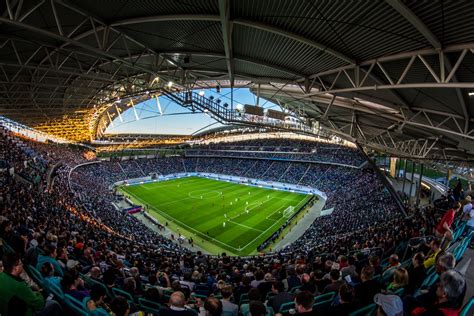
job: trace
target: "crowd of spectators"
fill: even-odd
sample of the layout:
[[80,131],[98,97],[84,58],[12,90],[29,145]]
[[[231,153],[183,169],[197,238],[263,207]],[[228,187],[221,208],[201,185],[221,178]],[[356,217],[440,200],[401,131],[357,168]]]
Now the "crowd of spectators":
[[[390,196],[371,171],[344,167],[294,164],[288,162],[240,160],[220,158],[211,159],[172,157],[144,161],[138,160],[89,164],[72,172],[71,188],[68,177],[73,160],[60,167],[52,184],[47,190],[44,184],[44,172],[61,158],[49,158],[3,130],[0,136],[1,150],[10,153],[1,155],[0,182],[0,229],[2,264],[0,275],[0,315],[55,315],[74,314],[55,289],[85,304],[85,308],[93,315],[124,315],[145,309],[139,298],[162,306],[157,313],[168,316],[213,315],[266,315],[268,307],[284,315],[291,313],[306,315],[347,315],[356,309],[374,302],[381,313],[388,315],[441,315],[458,315],[467,289],[465,279],[456,269],[456,257],[446,251],[463,214],[456,207],[439,221],[434,210],[407,208],[408,218],[394,208]],[[134,217],[115,209],[111,204],[113,197],[107,187],[117,179],[156,172],[160,173],[187,172],[191,170],[242,175],[279,181],[312,185],[324,191],[334,191],[335,208],[332,214],[315,223],[296,243],[281,251],[264,256],[245,257],[209,256],[188,251],[150,229]],[[408,242],[417,236],[421,239],[411,260],[412,251],[407,251]],[[432,271],[439,281],[420,289],[421,284]],[[380,260],[388,254],[392,254],[386,264]],[[317,303],[324,298],[331,297],[324,305]],[[32,175],[40,175],[39,181],[32,181]],[[300,178],[292,174],[304,171]],[[436,231],[442,235],[429,238]]]
[[305,140],[289,139],[259,139],[255,140],[249,140],[227,143],[218,143],[196,146],[186,150],[186,156],[205,156],[255,158],[266,158],[281,159],[297,161],[306,161],[345,164],[348,165],[359,166],[365,162],[364,156],[355,148],[337,144]]

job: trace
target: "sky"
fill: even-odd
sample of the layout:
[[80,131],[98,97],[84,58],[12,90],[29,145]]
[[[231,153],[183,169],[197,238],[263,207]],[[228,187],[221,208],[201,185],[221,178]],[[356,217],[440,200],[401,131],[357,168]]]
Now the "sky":
[[[143,102],[135,106],[139,121],[136,118],[132,107],[122,114],[122,121],[117,117],[107,129],[105,133],[116,134],[124,133],[165,134],[189,135],[202,129],[213,128],[223,126],[205,113],[194,113],[174,102],[170,101],[164,97],[159,97],[162,112],[161,116],[155,99],[151,99]],[[234,88],[233,106],[240,104],[245,104],[256,105],[256,96],[247,88]],[[215,89],[204,89],[205,97],[214,96],[215,99],[221,99],[223,103],[231,104],[231,89],[226,89],[222,88],[219,95]],[[280,107],[263,99],[260,99],[260,105],[266,108],[280,109]]]

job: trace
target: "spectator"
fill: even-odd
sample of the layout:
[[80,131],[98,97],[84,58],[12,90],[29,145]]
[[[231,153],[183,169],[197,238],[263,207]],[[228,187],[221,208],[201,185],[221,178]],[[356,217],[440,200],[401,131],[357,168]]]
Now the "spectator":
[[408,272],[405,268],[398,267],[394,272],[393,277],[393,281],[388,285],[387,290],[390,291],[394,292],[402,288],[404,288],[408,285],[409,281],[409,277]]
[[356,302],[362,307],[371,304],[375,295],[380,292],[381,288],[380,281],[373,279],[374,273],[374,268],[371,266],[367,266],[362,269],[361,274],[361,283],[357,284],[354,289]]
[[160,313],[161,316],[195,316],[195,312],[186,308],[185,306],[186,302],[185,296],[182,292],[178,291],[171,293],[171,295],[169,301],[169,307],[165,307],[161,308]]
[[350,314],[355,308],[353,290],[351,286],[347,284],[343,284],[339,289],[339,304],[330,306],[327,310],[325,314],[329,315],[340,316],[346,316]]
[[436,296],[436,300],[431,304],[424,306],[417,307],[412,311],[412,315],[420,316],[453,315],[457,315],[462,305],[466,290],[466,282],[460,273],[454,270],[450,270],[443,273],[440,277],[440,281],[437,285]]
[[0,272],[0,315],[4,316],[25,315],[33,315],[34,312],[37,315],[59,315],[61,312],[57,302],[50,300],[46,304],[40,292],[31,290],[27,285],[20,277],[23,272],[23,265],[19,256],[15,253],[4,254],[2,259],[3,267],[3,272]]
[[336,292],[338,292],[340,287],[344,284],[344,281],[340,279],[340,273],[338,270],[334,269],[333,268],[330,272],[330,276],[331,284],[328,285],[324,288],[323,293]]
[[389,257],[388,262],[389,264],[385,269],[382,276],[385,279],[390,278],[392,277],[394,272],[400,265],[399,259],[398,255],[394,254],[393,254]]
[[461,203],[459,202],[455,202],[450,209],[447,210],[436,227],[435,232],[436,237],[439,238],[445,238],[449,241],[453,240],[452,239],[452,235],[453,233],[451,229],[451,225],[453,224],[456,213],[461,209]]
[[40,270],[42,265],[47,262],[51,263],[52,264],[54,268],[55,274],[59,276],[63,276],[64,272],[63,268],[62,267],[56,259],[57,255],[57,247],[51,244],[49,244],[45,247],[44,252],[45,253],[38,256],[36,268]]
[[399,296],[391,294],[385,295],[387,294],[378,294],[374,297],[374,301],[377,306],[377,315],[396,316],[403,316],[403,303]]
[[[262,302],[258,301],[250,301],[249,314],[249,316],[265,316],[267,315],[267,311],[265,306]],[[246,316],[248,315],[243,315]]]
[[409,283],[405,290],[405,294],[412,294],[420,287],[426,276],[425,268],[423,262],[424,264],[424,256],[422,252],[418,252],[413,256],[412,261],[412,265],[408,268],[408,272],[409,278],[408,276]]
[[210,297],[206,299],[206,300],[203,307],[200,308],[200,312],[199,315],[202,316],[222,316],[223,310],[221,301],[213,297]]
[[424,263],[424,267],[427,269],[434,265],[436,263],[436,259],[440,252],[441,252],[441,247],[440,249],[441,244],[441,240],[439,239],[433,239],[430,244],[430,251],[425,259]]
[[228,316],[230,315],[237,316],[238,316],[238,306],[230,301],[232,297],[233,293],[233,289],[231,285],[227,285],[222,288],[221,292],[222,298],[221,300],[223,313],[224,313]]
[[275,296],[270,297],[267,303],[267,306],[272,307],[275,312],[278,312],[282,304],[287,303],[293,301],[293,296],[284,290],[284,286],[282,282],[280,281],[275,281],[272,285],[272,292]]
[[308,316],[317,315],[316,311],[314,309],[313,311],[314,297],[310,292],[304,291],[302,291],[296,295],[295,300],[295,305],[296,315],[304,316]]
[[370,256],[369,261],[370,265],[372,266],[374,271],[374,275],[380,275],[380,277],[383,273],[383,269],[380,264],[380,260],[379,256],[375,255],[371,255],[373,256]]
[[130,312],[130,307],[127,301],[124,297],[120,296],[117,296],[111,301],[110,308],[113,314],[113,316],[128,316]]
[[87,308],[91,314],[97,313],[98,310],[100,310],[107,313],[110,313],[110,309],[105,303],[106,292],[104,287],[99,284],[94,284],[91,289],[90,294],[90,300],[88,300],[86,304]]
[[61,281],[61,285],[65,294],[68,294],[82,302],[83,298],[90,296],[90,292],[83,288],[83,281],[80,277],[78,272],[74,270],[68,270],[64,275]]

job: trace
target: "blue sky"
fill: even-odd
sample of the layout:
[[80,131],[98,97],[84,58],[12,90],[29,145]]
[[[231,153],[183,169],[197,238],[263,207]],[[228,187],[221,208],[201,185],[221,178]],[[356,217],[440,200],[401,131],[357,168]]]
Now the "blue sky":
[[[155,99],[151,99],[135,106],[139,120],[136,119],[133,109],[131,108],[122,114],[122,118],[123,122],[118,118],[107,128],[106,133],[116,134],[121,133],[136,133],[159,134],[174,134],[189,135],[207,126],[210,128],[221,126],[214,119],[203,113],[193,113],[189,110],[171,101],[164,97],[159,97],[160,104],[164,115],[160,115]],[[250,92],[249,88],[234,88],[234,107],[238,104],[256,104],[256,96]],[[216,99],[220,98],[223,103],[231,104],[231,89],[222,89],[219,95],[215,89],[205,89],[205,97],[209,97],[212,95]],[[263,99],[260,99],[260,105],[266,108],[280,109],[280,107]]]

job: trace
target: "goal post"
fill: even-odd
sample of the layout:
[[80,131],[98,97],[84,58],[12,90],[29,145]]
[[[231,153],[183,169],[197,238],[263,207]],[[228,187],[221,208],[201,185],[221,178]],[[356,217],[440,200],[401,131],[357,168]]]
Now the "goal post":
[[294,213],[294,206],[288,206],[283,212],[283,217],[287,218],[291,217]]

